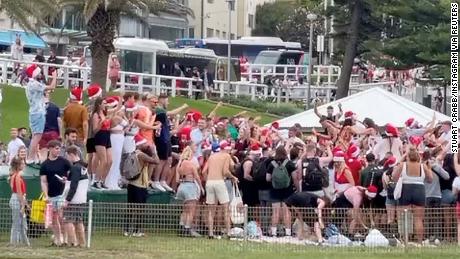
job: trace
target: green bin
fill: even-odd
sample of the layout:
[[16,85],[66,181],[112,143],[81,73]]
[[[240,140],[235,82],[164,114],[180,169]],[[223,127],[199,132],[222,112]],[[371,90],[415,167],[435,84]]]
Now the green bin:
[[[39,174],[39,170],[31,167],[26,167],[23,174],[24,179],[26,184],[27,194],[27,199],[31,200],[36,199],[40,196],[41,192],[40,178]],[[0,198],[10,198],[11,194],[11,189],[8,181],[9,173],[9,166],[0,166]]]

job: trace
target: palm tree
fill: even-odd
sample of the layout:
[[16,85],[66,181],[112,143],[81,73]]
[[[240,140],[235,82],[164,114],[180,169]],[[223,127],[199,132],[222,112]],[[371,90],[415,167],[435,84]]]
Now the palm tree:
[[39,27],[47,25],[45,18],[53,14],[58,12],[57,6],[55,1],[51,0],[0,0],[0,12],[4,12],[15,22],[20,26],[26,30],[31,31],[37,34]]
[[187,7],[178,3],[176,0],[57,0],[60,7],[73,6],[83,9],[83,15],[85,18],[88,36],[92,39],[90,47],[92,58],[92,66],[91,71],[92,77],[92,81],[101,85],[105,85],[106,81],[108,56],[114,49],[113,41],[119,24],[121,15],[139,19],[141,21],[146,22],[149,13],[157,14],[160,12],[182,15],[193,15],[193,12]]

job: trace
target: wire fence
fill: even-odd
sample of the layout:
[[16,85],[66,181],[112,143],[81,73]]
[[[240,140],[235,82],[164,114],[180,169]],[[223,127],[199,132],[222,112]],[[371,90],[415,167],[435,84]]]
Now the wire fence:
[[[304,251],[307,247],[321,249],[332,249],[336,247],[370,251],[377,249],[391,250],[424,247],[457,246],[457,215],[454,207],[415,209],[398,208],[394,211],[383,209],[362,208],[358,209],[346,208],[288,208],[274,205],[269,207],[225,206],[196,205],[192,203],[183,204],[151,204],[90,202],[79,206],[77,211],[71,209],[71,205],[61,210],[64,225],[70,223],[80,216],[85,228],[86,247],[110,248],[144,250],[161,250],[175,253],[197,251],[201,252],[218,248],[220,251],[240,249],[280,251]],[[46,228],[44,222],[37,222],[37,214],[43,214],[46,209],[38,206],[33,206],[26,211],[27,235],[32,246],[38,246],[51,242],[53,224]],[[9,200],[2,199],[0,203],[0,242],[7,243],[13,234],[12,227],[16,218]],[[68,234],[63,234],[62,241],[68,240]],[[44,215],[42,221],[48,220]]]

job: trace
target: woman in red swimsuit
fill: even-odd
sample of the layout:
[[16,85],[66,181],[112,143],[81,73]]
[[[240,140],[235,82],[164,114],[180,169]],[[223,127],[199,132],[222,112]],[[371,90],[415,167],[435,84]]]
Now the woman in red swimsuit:
[[17,156],[12,159],[11,164],[11,171],[9,180],[12,193],[9,205],[11,209],[12,213],[12,225],[10,239],[10,245],[20,245],[24,244],[30,246],[29,240],[27,236],[27,222],[25,214],[25,209],[28,205],[27,206],[26,193],[26,186],[22,175],[25,165],[25,161]]

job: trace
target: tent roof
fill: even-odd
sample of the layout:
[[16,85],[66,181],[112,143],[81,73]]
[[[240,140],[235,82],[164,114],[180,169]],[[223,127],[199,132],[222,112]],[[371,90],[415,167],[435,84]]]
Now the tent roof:
[[[332,105],[336,113],[338,110],[338,104],[341,103],[344,112],[352,110],[360,121],[367,117],[373,119],[378,126],[383,126],[388,123],[391,123],[398,127],[404,127],[404,124],[407,119],[413,117],[420,123],[424,125],[431,121],[435,111],[431,109],[388,91],[377,87],[348,96],[348,97],[318,107],[319,114],[326,114],[327,106]],[[282,119],[278,121],[281,128],[287,128],[299,123],[303,128],[320,127],[319,119],[315,114],[313,109]],[[436,111],[436,120],[441,121],[450,120],[450,117]]]

